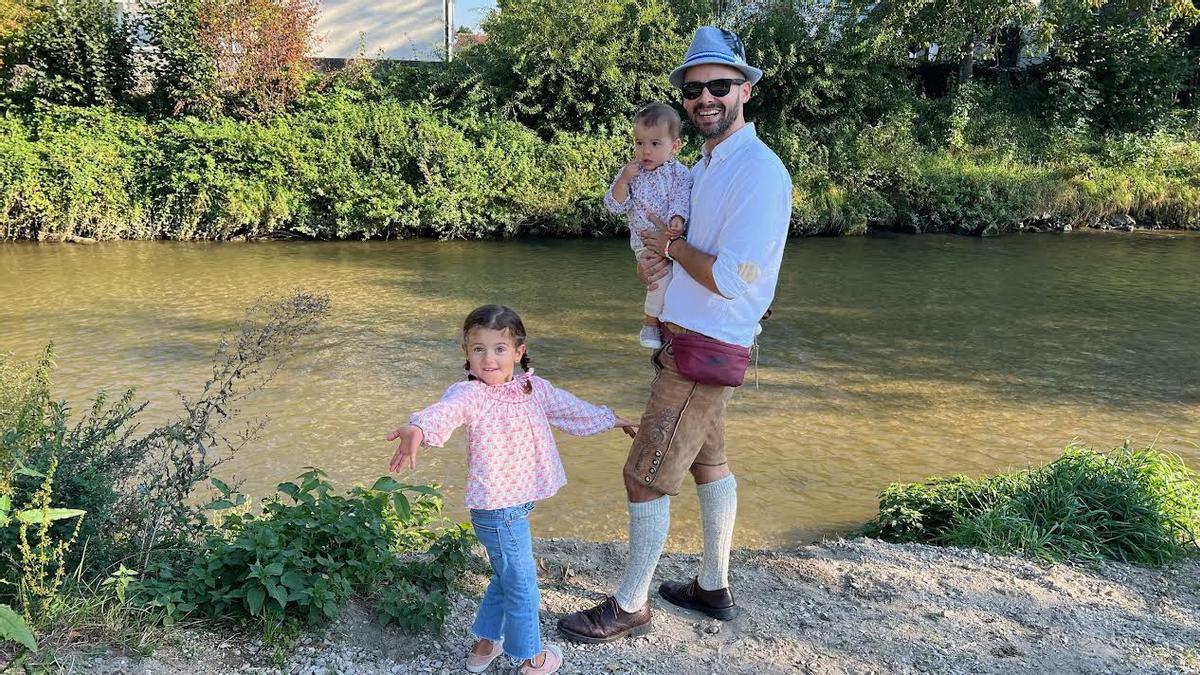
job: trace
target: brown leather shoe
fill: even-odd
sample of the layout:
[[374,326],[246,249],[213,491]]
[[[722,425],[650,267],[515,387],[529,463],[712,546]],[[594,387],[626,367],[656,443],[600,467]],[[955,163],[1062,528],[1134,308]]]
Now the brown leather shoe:
[[651,617],[648,603],[636,612],[628,613],[620,608],[614,597],[609,596],[604,601],[592,608],[563,616],[558,620],[558,629],[567,638],[576,642],[594,644],[611,642],[627,636],[636,636],[648,633],[651,629]]
[[731,620],[739,613],[730,590],[726,588],[711,591],[702,589],[698,584],[698,580],[694,578],[689,582],[664,582],[659,588],[659,593],[662,598],[675,605],[684,608],[699,611],[713,618],[721,620]]

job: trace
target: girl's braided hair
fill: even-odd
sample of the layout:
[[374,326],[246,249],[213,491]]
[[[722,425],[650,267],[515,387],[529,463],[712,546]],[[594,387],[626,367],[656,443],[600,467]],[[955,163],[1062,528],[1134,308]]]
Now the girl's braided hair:
[[[476,308],[466,318],[463,325],[462,338],[465,347],[471,329],[480,328],[507,332],[512,338],[515,346],[525,345],[527,334],[521,318],[514,310],[506,306],[497,304],[490,304]],[[520,365],[525,372],[529,372],[531,361],[527,350],[520,360]],[[526,381],[525,387],[526,393],[532,393],[532,385]],[[469,371],[471,362],[467,361],[463,368]],[[468,380],[477,380],[474,375],[468,374]]]

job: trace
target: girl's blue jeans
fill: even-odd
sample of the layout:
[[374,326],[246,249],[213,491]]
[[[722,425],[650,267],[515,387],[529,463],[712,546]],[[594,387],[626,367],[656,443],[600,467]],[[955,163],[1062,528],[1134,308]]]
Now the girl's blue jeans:
[[540,597],[528,515],[535,505],[531,502],[522,505],[493,510],[470,510],[471,520],[477,539],[486,549],[494,572],[478,611],[472,630],[477,638],[497,641],[503,638],[503,651],[516,660],[531,659],[543,650],[540,632],[539,613]]

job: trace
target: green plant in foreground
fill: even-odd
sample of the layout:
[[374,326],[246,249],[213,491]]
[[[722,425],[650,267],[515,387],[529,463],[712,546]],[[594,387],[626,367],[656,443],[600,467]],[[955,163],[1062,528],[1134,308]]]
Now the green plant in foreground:
[[[467,565],[470,539],[462,525],[435,531],[428,526],[441,509],[441,497],[432,486],[407,485],[385,475],[370,488],[355,487],[343,495],[335,494],[323,471],[312,467],[294,481],[279,483],[277,496],[265,499],[261,515],[229,512],[210,533],[204,546],[182,577],[177,579],[165,568],[137,586],[149,601],[181,614],[193,611],[216,618],[250,618],[270,627],[291,618],[315,625],[337,618],[340,606],[353,596],[372,596],[379,588],[386,588],[377,613],[383,622],[394,621],[411,630],[440,626],[449,611],[447,596]],[[242,497],[217,481],[222,496],[209,507],[229,510],[243,503]]]
[[[7,605],[0,604],[0,640],[17,642],[24,649],[30,651],[37,651],[37,645],[31,630],[20,615]],[[0,669],[0,673],[8,668]]]
[[[41,486],[32,494],[26,508],[10,515],[11,495],[0,496],[0,527],[9,527],[15,521],[18,531],[19,567],[21,571],[18,594],[25,620],[34,624],[47,621],[52,607],[57,600],[64,579],[66,555],[77,538],[85,511],[77,509],[50,507],[55,472],[58,465],[57,456],[52,456],[47,471],[43,474],[21,466],[15,472],[42,478]],[[53,527],[56,521],[74,519],[74,527],[61,532]]]
[[1114,560],[1144,565],[1159,565],[1200,553],[1200,479],[1177,455],[1152,448],[1136,449],[1129,444],[1103,454],[1073,444],[1067,447],[1060,458],[1044,466],[978,479],[961,476],[934,479],[918,484],[893,483],[882,491],[878,516],[862,529],[863,534],[893,541],[971,547],[1002,553],[1022,552],[1052,560]]

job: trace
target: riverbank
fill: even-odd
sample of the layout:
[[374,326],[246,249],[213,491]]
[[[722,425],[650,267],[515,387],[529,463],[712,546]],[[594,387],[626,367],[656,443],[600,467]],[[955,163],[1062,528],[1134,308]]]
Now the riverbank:
[[[651,635],[604,646],[578,646],[562,642],[568,663],[561,672],[585,674],[774,673],[838,674],[843,673],[1126,673],[1140,675],[1200,672],[1200,561],[1192,560],[1164,571],[1109,563],[1091,567],[1048,565],[1023,558],[863,539],[831,542],[778,551],[736,551],[731,580],[744,614],[726,624],[675,608],[652,596],[655,630]],[[326,635],[303,637],[294,649],[285,650],[283,667],[270,663],[261,641],[247,636],[232,637],[197,629],[181,629],[149,659],[64,654],[63,667],[70,672],[170,674],[174,673],[457,673],[469,639],[469,625],[487,577],[473,573],[468,580],[468,596],[456,598],[442,637],[411,636],[375,625],[365,607],[352,607]],[[550,539],[534,544],[541,563],[544,630],[551,634],[558,615],[588,606],[614,584],[625,557],[625,545]],[[696,555],[667,554],[655,579],[683,578],[695,572]]]
[[[412,238],[485,239],[525,236],[566,237],[620,235],[625,224],[602,208],[601,198],[628,151],[621,134],[563,133],[543,138],[516,122],[480,121],[413,103],[337,100],[258,123],[188,118],[157,120],[114,110],[51,106],[38,114],[0,118],[0,240],[129,239],[214,240],[265,239],[359,240]],[[920,144],[915,128],[873,128],[849,147],[830,145],[797,130],[763,129],[764,139],[779,152],[793,180],[792,235],[859,235],[872,231],[989,235],[1020,231],[1087,227],[1200,228],[1200,142],[1189,133],[1129,134],[1100,139],[1069,151],[1047,152],[1053,141],[1030,142],[1030,151],[986,145],[950,148]],[[690,165],[699,159],[694,145],[680,158]]]

